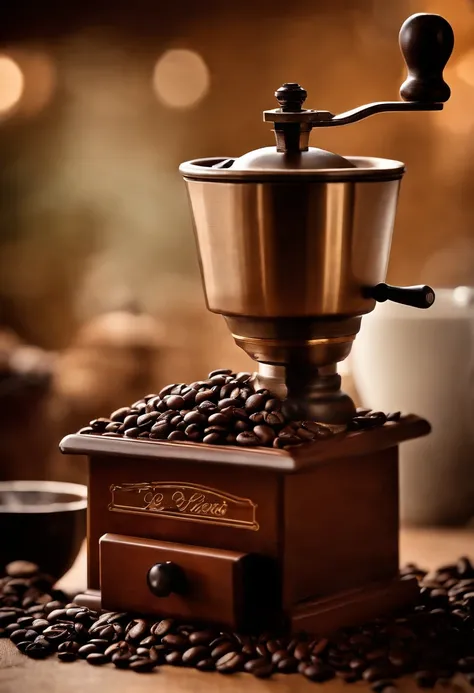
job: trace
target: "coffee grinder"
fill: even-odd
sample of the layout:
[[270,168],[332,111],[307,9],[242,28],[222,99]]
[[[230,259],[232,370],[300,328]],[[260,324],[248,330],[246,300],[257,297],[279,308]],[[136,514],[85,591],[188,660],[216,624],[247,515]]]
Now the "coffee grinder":
[[189,195],[208,309],[223,315],[237,344],[259,364],[254,383],[285,399],[286,412],[290,417],[329,424],[337,432],[333,437],[287,449],[250,448],[179,441],[160,441],[73,435],[62,440],[61,451],[89,456],[88,590],[76,599],[84,605],[214,622],[234,628],[272,627],[323,633],[369,619],[407,604],[416,596],[416,583],[398,576],[398,443],[429,433],[429,423],[412,414],[373,430],[346,431],[355,411],[353,401],[341,391],[337,363],[348,356],[363,315],[373,310],[376,302],[390,300],[426,309],[434,302],[434,293],[428,286],[396,287],[384,284],[403,163],[372,157],[346,157],[309,146],[311,129],[346,125],[381,112],[441,110],[451,93],[441,74],[453,49],[453,32],[448,22],[438,15],[416,14],[402,25],[399,42],[409,73],[400,90],[403,101],[374,103],[340,114],[303,108],[307,92],[296,83],[286,83],[275,92],[280,108],[264,112],[264,121],[273,124],[277,146],[259,149],[236,159],[210,158],[186,162],[180,167]]

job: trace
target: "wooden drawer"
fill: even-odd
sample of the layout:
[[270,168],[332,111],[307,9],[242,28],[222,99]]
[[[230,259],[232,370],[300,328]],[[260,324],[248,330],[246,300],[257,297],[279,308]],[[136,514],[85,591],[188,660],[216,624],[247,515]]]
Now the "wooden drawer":
[[[212,621],[235,628],[248,627],[261,623],[268,623],[269,616],[274,615],[279,592],[274,562],[259,556],[229,551],[114,534],[104,534],[100,540],[100,579],[103,609],[129,611],[177,617],[183,619]],[[181,592],[159,597],[154,594],[149,584],[149,571],[154,565],[170,562],[185,576],[185,587]]]

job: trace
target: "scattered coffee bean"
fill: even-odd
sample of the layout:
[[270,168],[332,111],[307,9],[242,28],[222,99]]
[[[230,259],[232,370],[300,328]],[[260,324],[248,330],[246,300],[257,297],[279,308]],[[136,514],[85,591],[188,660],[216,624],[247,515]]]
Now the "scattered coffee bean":
[[220,657],[216,662],[216,670],[221,673],[226,674],[231,674],[241,670],[244,664],[245,660],[242,654],[235,652],[230,652]]

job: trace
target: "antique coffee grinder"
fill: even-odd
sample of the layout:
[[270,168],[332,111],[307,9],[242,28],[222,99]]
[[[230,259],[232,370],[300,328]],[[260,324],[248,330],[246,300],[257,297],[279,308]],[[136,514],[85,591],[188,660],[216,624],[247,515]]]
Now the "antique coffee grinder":
[[77,599],[86,605],[216,622],[239,628],[277,627],[323,633],[373,617],[408,603],[417,591],[413,582],[398,577],[398,443],[429,433],[429,423],[411,414],[373,430],[345,431],[355,412],[353,401],[341,391],[336,364],[348,355],[364,314],[373,310],[376,301],[390,300],[426,309],[435,301],[430,287],[393,287],[385,284],[398,192],[404,168],[401,162],[369,157],[345,157],[308,146],[311,129],[352,123],[374,114],[389,111],[441,110],[451,93],[441,74],[454,46],[451,26],[439,15],[416,14],[407,20],[400,31],[400,43],[409,74],[400,91],[403,101],[370,104],[339,115],[303,108],[307,92],[296,83],[286,83],[275,94],[281,107],[264,112],[264,121],[273,123],[277,146],[256,150],[236,159],[213,158],[190,161],[179,167],[188,189],[208,308],[224,316],[237,344],[259,363],[254,385],[285,398],[285,413],[293,418],[326,423],[337,433],[333,437],[287,449],[250,448],[189,442],[72,435],[61,441],[62,452],[89,455],[88,591]]

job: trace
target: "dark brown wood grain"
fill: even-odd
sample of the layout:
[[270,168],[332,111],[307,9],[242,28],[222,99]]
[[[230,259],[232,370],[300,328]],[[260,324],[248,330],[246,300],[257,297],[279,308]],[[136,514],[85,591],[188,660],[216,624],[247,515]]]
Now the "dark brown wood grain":
[[[266,625],[287,622],[316,631],[333,623],[347,623],[389,610],[407,601],[413,593],[396,579],[398,563],[398,442],[429,433],[429,423],[410,415],[399,422],[368,431],[338,435],[330,439],[284,451],[260,448],[244,449],[196,444],[151,442],[71,435],[62,442],[63,452],[89,455],[88,559],[88,592],[83,599],[97,606],[101,587],[105,608],[145,611],[189,618],[218,619],[232,627],[250,627],[256,614]],[[154,563],[170,561],[185,564],[196,580],[196,596],[155,598],[148,589],[145,576]]]
[[[117,611],[130,610],[136,612],[178,617],[185,620],[196,619],[225,624],[235,628],[241,627],[246,622],[244,604],[249,600],[255,605],[255,598],[248,593],[255,581],[260,579],[256,573],[262,570],[261,564],[255,564],[248,554],[197,546],[143,539],[123,535],[105,534],[100,541],[100,568],[102,603],[103,608]],[[150,590],[147,583],[148,570],[155,564],[171,560],[183,570],[187,581],[187,591],[183,594],[174,594],[164,597],[157,597]],[[273,578],[270,572],[267,579]]]

